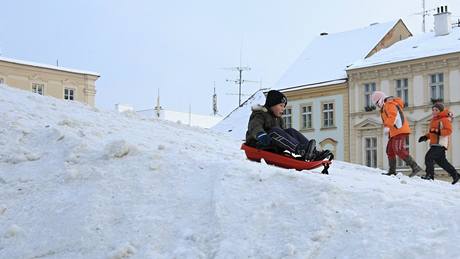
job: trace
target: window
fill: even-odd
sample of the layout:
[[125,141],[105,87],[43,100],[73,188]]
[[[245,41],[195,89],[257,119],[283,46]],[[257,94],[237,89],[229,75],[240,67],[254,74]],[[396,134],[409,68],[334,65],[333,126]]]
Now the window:
[[372,102],[371,96],[374,91],[376,91],[376,84],[373,82],[369,83],[364,84],[364,88],[365,106],[365,110],[367,111],[371,111],[375,109],[375,107],[373,103]]
[[291,128],[292,126],[292,108],[288,107],[284,110],[282,117],[284,121],[284,123],[286,128]]
[[[406,166],[405,162],[401,159],[398,156],[397,159],[397,167],[402,167]],[[404,148],[405,148],[409,151],[410,151],[409,148],[409,136],[407,136],[405,140],[405,143]]]
[[397,79],[396,82],[395,93],[396,91],[396,96],[401,98],[404,102],[405,107],[407,107],[409,105],[408,96],[408,79],[406,78],[402,79]]
[[375,137],[368,137],[370,138],[365,138],[365,160],[366,166],[376,168],[377,166],[377,138]]
[[323,103],[323,127],[325,128],[334,127],[334,103]]
[[32,92],[42,95],[44,95],[44,84],[34,83],[32,85]]
[[301,116],[302,120],[301,128],[304,129],[311,129],[312,127],[312,107],[311,105],[307,105],[302,107],[302,112]]
[[66,88],[64,90],[64,99],[67,100],[74,100],[74,89]]
[[430,77],[430,85],[431,99],[434,100],[443,100],[444,98],[444,86],[443,73],[439,73],[435,74],[432,74]]
[[0,78],[0,84],[3,84],[4,83],[4,79],[2,78]]

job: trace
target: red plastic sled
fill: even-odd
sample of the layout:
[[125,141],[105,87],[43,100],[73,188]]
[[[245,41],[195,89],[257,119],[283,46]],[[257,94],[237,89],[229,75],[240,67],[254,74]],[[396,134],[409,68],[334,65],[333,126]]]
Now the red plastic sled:
[[331,163],[331,160],[314,161],[310,161],[310,162],[298,160],[292,157],[258,149],[247,145],[243,143],[241,149],[245,151],[246,155],[249,160],[259,162],[264,159],[267,164],[269,164],[288,169],[295,169],[299,171],[304,170],[308,170],[324,166],[322,173],[324,174],[328,174],[328,169]]

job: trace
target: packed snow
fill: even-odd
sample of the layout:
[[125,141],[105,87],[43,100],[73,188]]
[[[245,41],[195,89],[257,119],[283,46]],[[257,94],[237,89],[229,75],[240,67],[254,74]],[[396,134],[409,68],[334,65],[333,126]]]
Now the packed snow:
[[68,102],[0,86],[0,242],[0,258],[458,258],[460,245],[457,239],[460,231],[459,214],[460,186],[440,181],[426,181],[401,175],[395,177],[381,176],[381,170],[335,161],[330,169],[330,175],[321,175],[318,170],[300,172],[248,161],[239,149],[241,142],[221,133],[174,123],[143,118],[133,113],[106,112],[74,102]]

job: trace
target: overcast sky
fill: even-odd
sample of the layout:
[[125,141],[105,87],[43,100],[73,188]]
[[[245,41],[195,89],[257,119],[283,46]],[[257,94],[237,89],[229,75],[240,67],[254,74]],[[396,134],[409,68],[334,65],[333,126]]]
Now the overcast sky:
[[[190,104],[194,113],[212,114],[213,85],[215,81],[218,97],[218,109],[223,116],[238,106],[238,96],[230,94],[238,92],[238,87],[225,79],[237,79],[237,73],[223,68],[239,66],[241,49],[242,65],[251,67],[251,71],[245,72],[243,79],[263,82],[244,85],[244,92],[249,94],[261,87],[270,87],[274,84],[301,53],[311,40],[322,32],[334,33],[364,27],[375,22],[385,22],[402,18],[414,34],[421,34],[421,16],[414,14],[422,11],[422,0],[410,0],[362,1],[354,0],[340,1],[326,0],[318,1],[296,0],[239,0],[225,1],[209,0],[183,1],[173,0],[163,1],[149,0],[135,1],[83,0],[79,1],[45,0],[30,1],[20,0],[1,1],[0,36],[0,50],[3,56],[54,65],[57,58],[61,66],[97,72],[102,76],[97,82],[96,106],[103,109],[112,109],[116,103],[131,104],[137,110],[151,108],[155,105],[158,88],[161,93],[161,103],[164,108],[177,111],[188,111]],[[427,10],[447,3],[455,21],[460,18],[460,1],[426,0]],[[433,20],[431,16],[427,20],[427,30],[433,29]]]

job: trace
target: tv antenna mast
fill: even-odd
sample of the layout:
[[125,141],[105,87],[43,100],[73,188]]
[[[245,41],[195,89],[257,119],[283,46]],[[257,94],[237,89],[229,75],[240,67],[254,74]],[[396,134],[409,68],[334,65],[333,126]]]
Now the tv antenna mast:
[[231,79],[226,79],[227,82],[232,82],[238,85],[239,89],[238,94],[239,98],[239,102],[238,106],[241,107],[241,96],[242,98],[241,88],[243,83],[247,83],[249,82],[253,83],[257,83],[260,81],[247,80],[243,80],[243,71],[249,71],[252,69],[248,66],[243,66],[241,65],[242,61],[242,46],[240,49],[240,65],[235,67],[226,68],[222,68],[228,70],[237,71],[238,73],[238,78],[233,80]]
[[218,115],[217,100],[217,96],[216,92],[215,81],[214,82],[214,93],[212,98],[213,102],[213,115],[216,116]]
[[426,15],[427,17],[430,13],[435,11],[436,10],[435,8],[426,10],[425,0],[422,0],[422,7],[423,11],[421,12],[415,13],[415,15],[422,15],[422,32],[425,33],[426,31]]
[[159,119],[161,115],[161,112],[162,108],[160,104],[160,90],[158,87],[157,103],[155,107],[154,106],[155,114],[156,118]]

